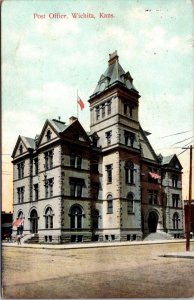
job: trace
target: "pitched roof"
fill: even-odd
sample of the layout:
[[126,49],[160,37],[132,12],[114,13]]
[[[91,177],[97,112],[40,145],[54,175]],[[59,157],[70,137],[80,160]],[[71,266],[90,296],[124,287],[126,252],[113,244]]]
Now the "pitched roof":
[[27,147],[28,148],[35,149],[35,139],[34,139],[27,137],[21,136],[21,138],[22,138],[24,142]]
[[50,123],[58,133],[60,133],[64,131],[69,125],[65,125],[65,122],[63,122],[59,120],[54,119],[50,120],[50,119],[48,120]]
[[126,88],[130,90],[134,90],[137,94],[138,93],[133,84],[133,79],[128,71],[126,73],[119,63],[119,56],[117,55],[117,51],[113,52],[115,53],[109,54],[109,63],[108,67],[105,72],[101,76],[95,89],[93,95],[101,92],[114,84],[119,83],[126,87]]
[[162,165],[165,165],[170,163],[172,159],[175,155],[174,154],[167,156],[163,157],[162,161]]

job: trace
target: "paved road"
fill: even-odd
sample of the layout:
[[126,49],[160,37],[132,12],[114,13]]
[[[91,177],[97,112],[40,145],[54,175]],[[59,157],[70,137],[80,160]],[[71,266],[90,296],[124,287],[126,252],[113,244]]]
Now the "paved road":
[[[65,249],[61,250],[25,248],[15,247],[3,247],[3,298],[10,298],[20,299],[34,298],[38,299],[93,298],[156,298],[160,297],[165,298],[186,298],[194,296],[194,259],[185,258],[163,257],[164,253],[176,252],[185,250],[185,243],[181,243],[139,245],[105,248]],[[194,250],[193,242],[190,250]]]

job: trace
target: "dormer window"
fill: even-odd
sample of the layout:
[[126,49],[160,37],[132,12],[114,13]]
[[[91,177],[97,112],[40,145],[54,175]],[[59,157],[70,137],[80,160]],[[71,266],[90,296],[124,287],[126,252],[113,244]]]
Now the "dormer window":
[[23,145],[21,144],[19,148],[19,153],[22,154],[23,152]]
[[51,133],[50,129],[48,129],[46,135],[47,141],[50,141],[51,140],[51,136],[52,132]]

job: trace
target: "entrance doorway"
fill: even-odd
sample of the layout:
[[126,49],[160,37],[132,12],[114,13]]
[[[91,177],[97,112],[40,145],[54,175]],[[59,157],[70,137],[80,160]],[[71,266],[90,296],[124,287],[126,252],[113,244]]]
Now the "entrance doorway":
[[34,208],[31,212],[30,217],[30,223],[31,233],[37,233],[38,231],[38,217],[37,212]]
[[156,212],[153,211],[149,213],[148,222],[148,226],[150,234],[151,233],[155,233],[157,228],[158,220],[158,216]]

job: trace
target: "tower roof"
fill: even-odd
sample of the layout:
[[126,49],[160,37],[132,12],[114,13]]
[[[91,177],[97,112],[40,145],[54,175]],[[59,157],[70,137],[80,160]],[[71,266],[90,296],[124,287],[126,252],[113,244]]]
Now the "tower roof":
[[113,85],[118,83],[130,90],[132,90],[137,93],[138,93],[133,84],[133,79],[130,74],[129,72],[125,72],[122,67],[119,63],[119,56],[117,55],[117,51],[116,51],[111,54],[109,54],[108,68],[106,70],[101,76],[95,89],[93,95],[95,95],[103,91]]

